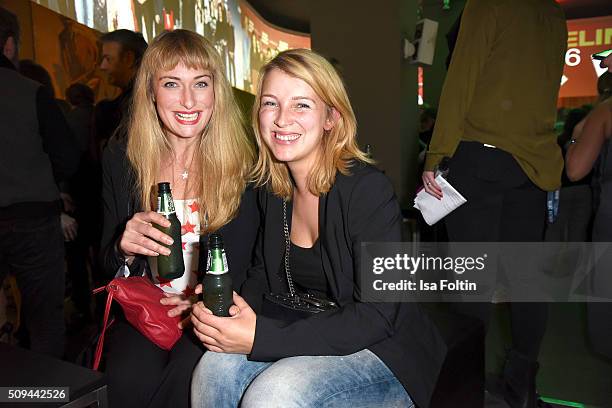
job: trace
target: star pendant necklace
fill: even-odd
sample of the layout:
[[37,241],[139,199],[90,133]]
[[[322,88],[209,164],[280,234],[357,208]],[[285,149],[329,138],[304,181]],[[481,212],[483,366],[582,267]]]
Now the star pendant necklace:
[[[183,166],[183,171],[180,175],[182,179],[183,180],[187,180],[189,176],[189,171],[190,171],[193,160],[193,154],[192,156],[188,167]],[[176,160],[176,155],[175,158],[175,163],[179,161]]]

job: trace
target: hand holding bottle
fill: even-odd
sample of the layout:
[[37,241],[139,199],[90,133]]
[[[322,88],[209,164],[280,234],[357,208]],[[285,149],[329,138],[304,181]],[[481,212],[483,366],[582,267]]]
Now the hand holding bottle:
[[235,292],[233,292],[234,313],[238,308],[238,313],[230,317],[225,317],[215,316],[212,311],[205,307],[204,302],[199,302],[192,307],[191,321],[194,327],[194,333],[207,349],[211,351],[216,352],[247,354],[251,353],[254,342],[257,316],[253,310],[242,297]]
[[[228,308],[230,317],[236,316],[240,313],[240,309],[237,305],[233,304]],[[197,296],[198,295],[202,294],[204,290],[202,284],[198,284],[195,288],[194,292]],[[206,307],[203,302],[202,305],[206,312],[207,311],[211,313],[210,309],[206,308]],[[232,297],[233,299],[233,294]]]
[[170,245],[173,243],[172,238],[159,230],[153,224],[159,225],[163,227],[169,227],[171,222],[159,213],[152,211],[136,213],[127,223],[124,231],[119,241],[118,248],[126,257],[132,257],[136,255],[157,256],[160,254],[166,255],[170,255],[170,250],[159,243]]
[[[190,310],[197,301],[191,298],[188,300],[189,304],[188,308],[183,308],[184,302],[177,299],[181,296],[179,295],[166,295],[169,297],[161,299],[162,304],[177,304],[176,308],[171,310],[170,312],[174,313],[173,310],[175,310],[179,313],[172,315],[176,315],[182,313],[187,310]],[[181,329],[185,329],[192,325],[191,320],[191,316],[188,316],[178,323]],[[229,309],[229,313],[230,317],[234,317],[240,313],[240,308],[234,304]],[[203,288],[202,284],[197,284],[194,292],[197,296],[203,293]],[[200,304],[206,313],[212,314],[212,311],[206,308],[203,303]]]

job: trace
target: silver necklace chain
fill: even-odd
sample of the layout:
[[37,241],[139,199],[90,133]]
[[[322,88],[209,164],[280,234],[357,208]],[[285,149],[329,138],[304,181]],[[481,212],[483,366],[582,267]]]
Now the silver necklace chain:
[[[180,174],[182,179],[186,181],[189,176],[189,171],[190,173],[192,163],[193,163],[194,156],[193,154],[190,160],[189,165],[190,166],[182,166],[183,168],[182,173]],[[177,159],[176,161],[176,156],[174,156],[172,171],[174,177],[175,174],[174,163],[178,163]]]

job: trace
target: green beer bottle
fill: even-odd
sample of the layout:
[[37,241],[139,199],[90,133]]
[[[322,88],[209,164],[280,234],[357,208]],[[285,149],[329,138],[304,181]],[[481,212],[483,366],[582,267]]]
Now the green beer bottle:
[[175,279],[181,277],[184,272],[184,266],[181,237],[181,225],[176,215],[175,209],[170,187],[170,183],[166,182],[158,183],[157,212],[164,216],[171,224],[168,228],[155,224],[155,227],[172,238],[174,244],[170,245],[159,243],[170,249],[171,253],[167,256],[160,254],[157,258],[157,267],[159,276],[164,279]]
[[207,270],[202,282],[203,288],[203,299],[205,306],[217,316],[227,317],[230,316],[229,309],[233,302],[233,298],[232,281],[228,269],[226,256],[221,235],[214,233],[209,235],[208,246],[208,255]]

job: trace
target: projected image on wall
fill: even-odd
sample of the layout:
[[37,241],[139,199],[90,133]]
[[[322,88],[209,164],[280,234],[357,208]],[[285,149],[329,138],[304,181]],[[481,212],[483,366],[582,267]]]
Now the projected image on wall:
[[294,48],[310,48],[310,39],[308,35],[281,30],[265,22],[251,7],[246,1],[238,0],[36,0],[37,3],[102,32],[123,28],[142,32],[144,37],[149,41],[162,31],[183,28],[198,32],[214,43],[215,47],[224,59],[228,78],[235,87],[253,93],[257,78],[257,73],[262,64],[282,50]]

